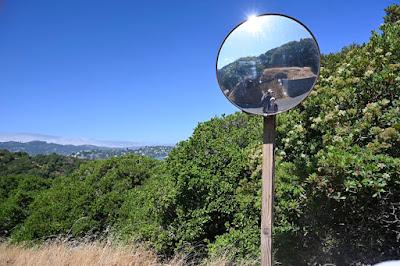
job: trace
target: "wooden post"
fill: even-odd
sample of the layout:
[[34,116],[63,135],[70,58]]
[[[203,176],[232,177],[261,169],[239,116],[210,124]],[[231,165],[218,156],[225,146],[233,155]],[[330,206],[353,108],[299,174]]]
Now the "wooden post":
[[273,204],[274,182],[275,158],[274,158],[276,123],[276,115],[264,117],[263,147],[262,176],[262,200],[261,223],[261,266],[272,266],[272,236],[273,214]]

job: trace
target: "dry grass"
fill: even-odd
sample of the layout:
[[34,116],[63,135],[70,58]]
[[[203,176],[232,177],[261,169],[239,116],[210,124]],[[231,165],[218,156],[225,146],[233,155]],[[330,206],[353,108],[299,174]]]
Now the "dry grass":
[[[13,265],[17,266],[22,265],[39,266],[69,265],[67,266],[84,265],[147,265],[161,265],[153,252],[141,247],[114,246],[108,243],[81,243],[77,244],[66,242],[54,242],[50,244],[44,244],[40,246],[30,247],[25,247],[6,244],[7,243],[0,244],[0,265]],[[182,261],[178,257],[163,265],[183,265]]]
[[[40,266],[55,266],[62,265],[74,266],[89,265],[115,265],[146,266],[154,265],[177,266],[189,265],[187,261],[188,256],[178,255],[166,262],[160,262],[155,253],[148,249],[138,246],[126,246],[114,245],[108,242],[81,242],[53,241],[53,242],[32,247],[8,244],[7,242],[0,243],[0,266]],[[223,255],[219,258],[215,258],[210,261],[204,261],[201,265],[214,266],[232,265]],[[245,263],[242,265],[251,265]],[[194,265],[192,262],[190,265]]]

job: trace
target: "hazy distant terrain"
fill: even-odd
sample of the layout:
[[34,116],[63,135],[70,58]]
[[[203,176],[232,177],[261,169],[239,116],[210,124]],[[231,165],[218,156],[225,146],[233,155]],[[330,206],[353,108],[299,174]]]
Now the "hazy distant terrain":
[[62,155],[69,155],[76,152],[83,151],[98,149],[99,147],[91,145],[64,145],[52,143],[48,143],[43,141],[37,141],[23,142],[10,141],[6,142],[0,142],[0,149],[4,149],[8,150],[12,152],[25,152],[31,155],[35,155],[42,154],[46,155],[49,154],[54,153]]
[[9,141],[7,142],[0,142],[0,149],[4,149],[13,152],[25,152],[31,155],[46,155],[54,153],[61,155],[68,156],[84,159],[103,159],[120,156],[131,153],[138,154],[158,159],[162,159],[166,157],[173,147],[171,146],[165,146],[161,145],[157,146],[129,147],[131,148],[119,148],[103,147],[91,145],[64,145],[52,143],[48,143],[43,141],[37,141],[23,142]]
[[93,159],[91,160],[100,159],[105,159],[113,157],[117,157],[122,156],[128,154],[136,154],[153,158],[161,160],[167,157],[169,153],[173,148],[173,146],[143,146],[135,149],[129,148],[123,149],[125,148],[111,148],[88,150],[84,150],[76,152],[71,154],[71,156],[82,159]]

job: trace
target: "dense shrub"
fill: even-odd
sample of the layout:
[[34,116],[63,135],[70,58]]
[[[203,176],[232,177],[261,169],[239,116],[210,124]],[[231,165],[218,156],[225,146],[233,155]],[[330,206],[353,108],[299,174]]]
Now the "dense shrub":
[[20,224],[24,222],[25,218],[30,214],[29,206],[39,192],[50,187],[53,178],[68,174],[79,167],[80,160],[54,154],[48,155],[30,156],[26,153],[22,152],[12,153],[5,150],[0,150],[0,237],[8,237],[12,231]]
[[175,214],[174,209],[175,207],[174,202],[176,194],[176,190],[171,180],[164,175],[165,168],[161,167],[162,170],[156,171],[150,178],[145,181],[143,185],[135,188],[129,191],[126,199],[119,211],[119,219],[117,227],[118,234],[123,240],[129,242],[132,240],[143,242],[148,242],[158,251],[159,255],[166,256],[171,256],[175,246],[175,242],[171,241],[172,233],[168,230],[169,223]]
[[91,233],[95,234],[99,233],[102,234],[114,223],[120,207],[125,198],[128,191],[134,187],[140,184],[151,175],[153,170],[157,166],[158,161],[145,157],[133,155],[106,160],[92,161],[85,163],[76,171],[70,175],[61,177],[54,180],[51,188],[42,192],[38,195],[30,206],[31,214],[19,228],[12,234],[13,239],[18,241],[45,238],[52,235],[63,234],[69,234],[72,236],[82,236]]
[[[240,114],[222,118],[216,118],[197,127],[193,135],[188,141],[182,142],[172,151],[167,159],[164,174],[138,189],[142,196],[138,197],[134,192],[128,199],[123,210],[127,210],[129,222],[125,227],[134,229],[134,233],[139,233],[141,238],[152,241],[160,252],[171,254],[175,250],[185,249],[194,245],[197,252],[201,252],[220,235],[228,231],[235,216],[240,220],[242,215],[235,190],[242,189],[244,194],[249,193],[248,197],[249,205],[257,199],[257,187],[251,183],[258,177],[251,177],[251,171],[247,166],[247,147],[253,142],[260,139],[260,130],[255,130],[250,135],[248,129],[259,127],[258,119],[249,119],[245,116]],[[146,229],[142,228],[143,219],[137,219],[137,213],[148,213],[139,217],[150,215],[149,221],[156,230],[148,230],[149,224],[145,225]],[[245,177],[253,178],[253,181],[246,182]],[[245,188],[247,182],[253,187]],[[151,204],[143,206],[142,202],[148,202]],[[157,190],[161,187],[170,189]]]
[[32,201],[38,192],[49,187],[51,183],[50,180],[35,176],[27,175],[18,175],[14,176],[1,177],[1,182],[9,184],[13,188],[7,191],[2,189],[0,195],[1,195],[0,206],[0,235],[4,237],[9,236],[10,232],[19,224],[23,222],[29,214],[29,205]]
[[77,169],[82,161],[76,158],[68,157],[60,155],[55,154],[30,156],[24,152],[18,152],[12,153],[6,150],[0,150],[0,176],[3,177],[9,175],[27,174],[39,176],[45,178],[52,178],[63,175],[66,175]]
[[[178,144],[166,161],[163,173],[151,178],[142,186],[132,190],[121,210],[119,228],[122,235],[134,236],[135,239],[149,241],[160,254],[170,255],[177,251],[193,252],[199,254],[217,255],[230,249],[232,258],[257,257],[259,253],[259,236],[261,185],[261,119],[238,113],[227,117],[215,118],[198,126],[189,140]],[[290,162],[281,162],[278,155],[276,178],[276,189],[275,230],[277,245],[284,246],[299,228],[292,223],[299,217],[299,207],[303,190],[299,176],[304,172]],[[279,133],[291,127],[278,127]]]
[[[312,251],[319,250],[324,256],[314,260],[320,263],[330,260],[340,265],[349,265],[355,261],[362,261],[372,263],[380,260],[399,257],[400,221],[396,219],[400,213],[399,203],[400,181],[400,119],[399,115],[400,107],[400,16],[389,12],[399,9],[397,5],[386,9],[389,13],[380,29],[381,33],[374,32],[369,42],[361,46],[353,46],[343,51],[340,55],[341,59],[330,63],[330,57],[325,58],[328,67],[323,67],[318,85],[304,104],[301,114],[304,124],[291,134],[297,135],[302,132],[303,139],[295,140],[286,137],[284,151],[288,154],[297,141],[308,142],[301,151],[304,156],[305,165],[311,165],[306,181],[304,212],[301,223],[304,233],[308,237],[302,237],[302,242]],[[310,258],[309,254],[303,256]]]

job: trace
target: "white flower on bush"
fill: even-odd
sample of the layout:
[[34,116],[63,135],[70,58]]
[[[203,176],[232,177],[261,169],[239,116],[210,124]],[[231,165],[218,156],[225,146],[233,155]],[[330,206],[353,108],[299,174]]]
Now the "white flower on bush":
[[341,142],[342,141],[342,137],[338,136],[334,136],[333,139],[334,142]]
[[305,131],[303,126],[301,125],[295,125],[294,127],[296,131],[300,132],[304,132]]
[[343,67],[339,67],[337,71],[338,74],[342,74],[343,73],[345,69]]
[[279,151],[279,155],[283,157],[284,156],[287,154],[283,151]]
[[314,118],[313,121],[313,122],[317,124],[321,122],[322,121],[321,117],[317,116],[319,117]]
[[367,70],[364,74],[364,76],[368,77],[372,75],[374,73],[373,70]]

